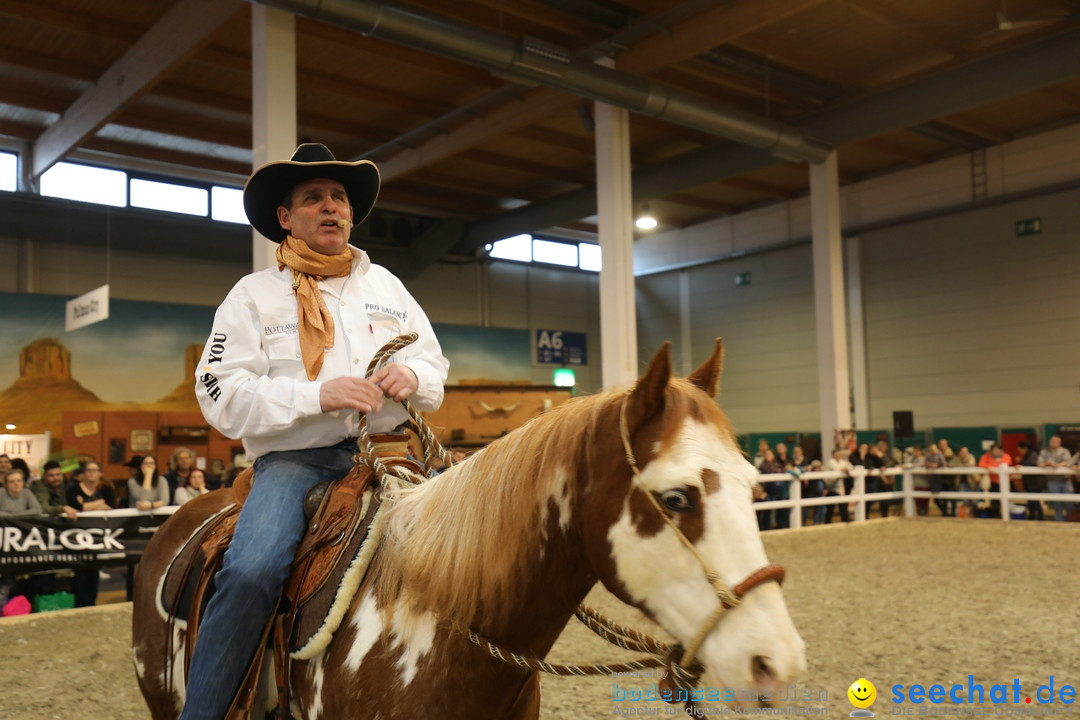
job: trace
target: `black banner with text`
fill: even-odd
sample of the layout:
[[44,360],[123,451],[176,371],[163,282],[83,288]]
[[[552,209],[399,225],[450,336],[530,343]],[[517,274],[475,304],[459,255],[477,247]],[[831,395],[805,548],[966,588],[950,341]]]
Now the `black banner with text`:
[[0,575],[12,575],[63,568],[90,568],[121,565],[139,560],[149,538],[169,516],[168,514],[133,513],[128,510],[91,516],[84,514],[74,521],[42,516],[0,517]]

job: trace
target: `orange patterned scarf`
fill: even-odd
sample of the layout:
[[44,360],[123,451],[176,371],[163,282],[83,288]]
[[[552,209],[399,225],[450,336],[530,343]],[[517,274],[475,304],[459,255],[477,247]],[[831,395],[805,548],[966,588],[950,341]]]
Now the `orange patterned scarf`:
[[334,323],[316,281],[329,277],[343,277],[351,272],[353,256],[347,245],[340,254],[330,256],[315,252],[304,242],[289,235],[278,247],[276,255],[279,270],[289,267],[293,274],[292,286],[297,300],[300,344],[302,356],[308,380],[316,380],[323,364],[324,350],[334,347]]

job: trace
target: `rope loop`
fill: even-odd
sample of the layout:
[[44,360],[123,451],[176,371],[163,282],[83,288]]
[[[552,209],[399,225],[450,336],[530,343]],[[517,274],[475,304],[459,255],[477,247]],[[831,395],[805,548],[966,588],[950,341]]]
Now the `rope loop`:
[[[370,437],[367,414],[361,413],[359,421],[357,445],[357,451],[354,455],[354,463],[357,467],[366,466],[371,468],[380,480],[390,475],[414,484],[418,481],[415,476],[400,469],[388,469],[386,465],[376,454],[374,444]],[[452,462],[451,454],[441,444],[429,426],[406,399],[400,403],[409,415],[424,451],[423,464],[430,479],[435,473],[435,460],[443,467],[448,467]],[[375,353],[366,370],[365,377],[370,379],[378,367],[388,361],[394,354],[415,342],[419,335],[413,331],[393,338]]]

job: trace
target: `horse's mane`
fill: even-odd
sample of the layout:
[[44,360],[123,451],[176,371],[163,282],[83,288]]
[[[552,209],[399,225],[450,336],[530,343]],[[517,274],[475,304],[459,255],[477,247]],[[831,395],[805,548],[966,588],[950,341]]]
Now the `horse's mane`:
[[539,545],[549,507],[548,498],[559,500],[573,492],[569,474],[576,471],[574,452],[585,444],[598,412],[622,394],[606,392],[564,402],[476,453],[472,458],[419,486],[390,492],[383,512],[388,512],[385,534],[373,567],[378,606],[390,611],[396,597],[415,613],[433,612],[456,627],[467,627],[480,607],[495,618],[508,604],[508,594],[522,568],[522,554]]
[[[480,451],[466,462],[417,487],[389,491],[383,512],[388,512],[385,535],[373,567],[378,606],[387,612],[394,612],[397,599],[413,614],[432,612],[455,627],[467,628],[479,609],[497,623],[504,619],[512,600],[510,591],[518,580],[528,553],[539,552],[552,508],[570,508],[575,503],[573,477],[584,459],[578,456],[587,445],[618,432],[617,409],[624,392],[609,391],[564,402]],[[701,422],[712,422],[734,443],[734,433],[727,419],[712,400],[683,380],[674,378],[667,387],[663,425],[675,430],[679,418],[690,416]]]

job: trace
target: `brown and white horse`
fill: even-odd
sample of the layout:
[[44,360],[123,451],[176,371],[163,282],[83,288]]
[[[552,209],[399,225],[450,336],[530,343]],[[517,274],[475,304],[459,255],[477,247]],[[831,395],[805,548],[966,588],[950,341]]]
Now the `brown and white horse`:
[[[496,660],[467,640],[468,628],[514,653],[541,658],[549,651],[577,606],[597,580],[623,601],[639,608],[687,646],[701,632],[703,639],[696,656],[705,668],[701,686],[765,691],[796,678],[805,667],[804,648],[776,583],[762,583],[711,627],[721,602],[702,568],[709,565],[732,588],[767,564],[752,505],[751,488],[757,473],[738,448],[730,423],[715,403],[723,354],[718,340],[713,356],[686,380],[671,378],[669,347],[664,345],[631,391],[602,393],[565,402],[424,485],[394,493],[384,502],[385,534],[367,578],[326,651],[310,660],[292,663],[293,714],[308,720],[351,718],[538,718],[540,699],[539,676]],[[227,492],[185,505],[156,534],[141,561],[134,606],[133,654],[140,685],[155,720],[177,717],[184,700],[182,668],[167,673],[167,648],[183,648],[182,629],[171,643],[154,596],[162,572],[185,538],[212,513],[230,501]]]

